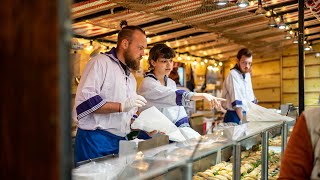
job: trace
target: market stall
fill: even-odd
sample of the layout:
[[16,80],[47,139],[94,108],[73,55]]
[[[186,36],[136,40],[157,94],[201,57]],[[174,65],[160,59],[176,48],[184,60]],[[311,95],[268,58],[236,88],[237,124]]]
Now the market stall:
[[[251,122],[238,126],[230,126],[222,128],[216,128],[212,134],[205,135],[198,139],[194,139],[182,142],[170,144],[142,152],[140,151],[136,153],[116,158],[108,158],[102,161],[97,161],[93,159],[90,163],[85,164],[73,170],[73,175],[74,179],[80,179],[84,178],[91,179],[151,179],[155,178],[176,179],[211,179],[208,177],[217,178],[227,175],[228,179],[245,179],[250,176],[251,178],[258,179],[276,178],[280,164],[279,159],[287,140],[287,122]],[[273,143],[275,136],[282,137],[281,143]],[[278,145],[278,148],[274,147],[268,145]]]

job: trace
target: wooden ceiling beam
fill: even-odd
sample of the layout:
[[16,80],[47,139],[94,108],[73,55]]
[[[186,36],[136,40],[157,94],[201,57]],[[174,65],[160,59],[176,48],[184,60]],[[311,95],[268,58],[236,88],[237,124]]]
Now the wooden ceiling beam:
[[[170,18],[165,18],[151,22],[146,23],[138,25],[138,26],[142,28],[146,28],[146,27],[154,25],[163,23],[172,21],[172,19]],[[90,38],[97,39],[102,38],[106,36],[110,36],[118,33],[120,31],[118,30],[114,31],[113,31],[105,33],[99,35],[93,36]]]
[[[98,18],[102,16],[103,16],[107,15],[112,14],[112,9],[107,9],[109,10],[105,10],[91,14],[77,18],[73,19],[72,22],[72,23],[76,23],[84,21],[93,19]],[[114,14],[127,10],[126,8],[122,7],[115,7],[117,8],[113,8],[113,13],[116,13]]]

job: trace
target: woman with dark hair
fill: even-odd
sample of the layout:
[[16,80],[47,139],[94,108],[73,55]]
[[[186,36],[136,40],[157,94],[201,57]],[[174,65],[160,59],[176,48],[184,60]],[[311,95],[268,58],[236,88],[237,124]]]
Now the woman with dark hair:
[[[185,90],[177,89],[176,83],[168,77],[173,68],[173,62],[172,58],[176,57],[173,49],[164,44],[157,44],[150,50],[148,59],[150,67],[150,71],[146,73],[145,77],[141,84],[137,93],[146,98],[147,102],[146,106],[138,110],[143,110],[148,108],[154,106],[158,109],[170,120],[175,124],[186,137],[186,139],[193,138],[200,136],[200,134],[190,128],[189,122],[186,111],[183,106],[187,104],[190,100],[204,100],[209,102],[211,110],[216,106],[220,106],[220,102],[222,99],[218,98],[206,93],[202,93],[186,92]],[[141,132],[138,137],[146,139],[151,137],[145,136],[147,135]]]

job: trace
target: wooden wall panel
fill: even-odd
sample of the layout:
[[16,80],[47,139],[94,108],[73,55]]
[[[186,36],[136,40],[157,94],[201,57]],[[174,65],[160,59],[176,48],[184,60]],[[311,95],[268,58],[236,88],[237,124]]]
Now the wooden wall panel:
[[[320,65],[314,65],[310,66],[307,66],[305,69],[305,77],[308,78],[315,77],[320,78]],[[320,82],[320,79],[319,80]]]
[[280,74],[275,74],[277,75],[273,75],[257,76],[253,76],[252,79],[252,84],[254,89],[260,89],[269,88],[280,87]]
[[[310,106],[319,105],[319,99],[320,93],[305,93],[305,106]],[[288,103],[292,103],[296,106],[298,106],[299,99],[298,97],[298,93],[289,93],[287,94],[283,94],[283,99],[282,104]]]
[[224,67],[224,77],[223,75],[224,79],[225,79],[225,78],[229,73],[231,68],[233,68],[236,63],[236,60],[235,59],[231,59],[231,60],[224,62],[223,69]]
[[282,75],[283,79],[287,79],[298,78],[298,67],[286,67],[288,68],[283,68],[283,73]]
[[252,69],[252,76],[256,76],[263,75],[263,76],[267,74],[273,74],[280,73],[280,62],[278,61],[269,61],[261,63],[253,64]]
[[280,102],[280,88],[271,88],[269,89],[264,89],[254,90],[254,93],[259,102]]
[[316,93],[305,93],[305,104],[306,106],[311,105],[320,105],[320,92]]
[[283,93],[287,93],[298,92],[298,81],[297,79],[293,79],[291,80],[283,80]]
[[[320,65],[313,65],[311,66],[306,66],[305,69],[305,78],[309,78],[320,77]],[[285,67],[287,68],[283,68],[283,79],[287,79],[298,78],[298,67]]]
[[266,103],[268,102],[262,103],[259,102],[258,105],[259,105],[266,108],[279,109],[280,107],[280,103],[274,103],[276,102],[270,103]]
[[282,66],[285,67],[298,66],[298,56],[286,56],[288,57],[283,57],[283,61]]
[[[61,179],[62,177],[71,179],[70,170],[61,167],[60,155],[65,153],[65,146],[59,141],[65,126],[60,125],[60,113],[64,110],[59,109],[59,91],[65,88],[60,88],[60,79],[67,79],[70,77],[59,77],[60,68],[59,57],[59,39],[66,39],[62,31],[63,27],[60,27],[58,12],[63,9],[58,8],[58,1],[54,0],[50,1],[27,1],[23,2],[8,0],[2,0],[0,10],[2,20],[0,33],[1,45],[1,61],[0,59],[1,73],[0,79],[1,85],[0,92],[1,96],[0,111],[1,116],[0,118],[1,138],[0,142],[1,150],[1,174],[0,179],[53,180]],[[71,133],[70,136],[63,136],[62,138],[71,140]],[[71,165],[71,161],[67,157],[65,160]],[[67,172],[62,174],[61,170]]]
[[299,103],[298,97],[298,93],[292,93],[288,94],[283,94],[282,96],[282,100],[281,104],[292,103],[296,106],[298,106],[298,101]]
[[309,54],[305,56],[305,65],[320,65],[320,61],[319,57],[317,57],[319,58],[315,57],[314,53],[310,54]]
[[[296,55],[292,56],[287,56],[283,57],[283,67],[287,67],[298,66],[298,56]],[[320,63],[319,58],[316,58],[314,54],[313,53],[311,54],[306,54],[305,57],[305,64],[306,66],[313,65],[319,65]]]
[[280,56],[278,55],[273,55],[273,54],[270,56],[264,56],[254,55],[253,58],[253,63],[259,63],[269,61],[278,61],[280,60]]
[[305,111],[306,110],[313,108],[320,108],[320,104],[318,105],[310,105],[305,107]]
[[[318,78],[313,78],[311,79],[305,79],[305,92],[319,92],[320,94],[320,83]],[[292,79],[288,80],[283,80],[283,92],[286,93],[290,93],[294,92],[298,93],[298,79]]]

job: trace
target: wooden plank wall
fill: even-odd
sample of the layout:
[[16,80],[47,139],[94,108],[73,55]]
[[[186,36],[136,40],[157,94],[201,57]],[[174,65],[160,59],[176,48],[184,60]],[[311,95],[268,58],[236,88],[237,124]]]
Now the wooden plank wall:
[[[0,179],[4,180],[11,179],[54,180],[61,179],[60,172],[60,156],[64,145],[59,141],[61,134],[61,125],[59,119],[60,115],[59,106],[59,77],[59,43],[60,35],[64,35],[58,22],[58,1],[27,1],[26,3],[8,0],[2,0],[0,9],[2,20],[2,27],[0,31],[1,41],[1,61],[0,59],[1,73],[0,79],[1,85],[0,91],[1,97],[1,102],[0,106],[1,116],[0,130],[1,134],[0,142],[1,150],[1,171]],[[70,172],[63,177],[70,178]],[[64,136],[66,139],[71,137]]]
[[[283,90],[282,95],[282,103],[292,103],[296,106],[298,106],[299,102],[298,92],[299,88],[298,83],[298,56],[297,51],[298,53],[297,47],[291,47],[285,50],[282,58],[282,79],[283,83],[282,86]],[[319,106],[320,100],[320,58],[315,56],[314,52],[306,52],[305,57],[305,85],[304,90],[305,88],[305,109],[316,106]],[[313,46],[315,52],[320,50],[320,46],[318,45]]]
[[281,83],[280,76],[281,78],[280,63],[280,56],[262,57],[260,57],[256,55],[253,60],[252,71],[252,82],[254,93],[259,102],[259,106],[260,105],[267,108],[274,108],[278,109],[280,107],[281,101]]

